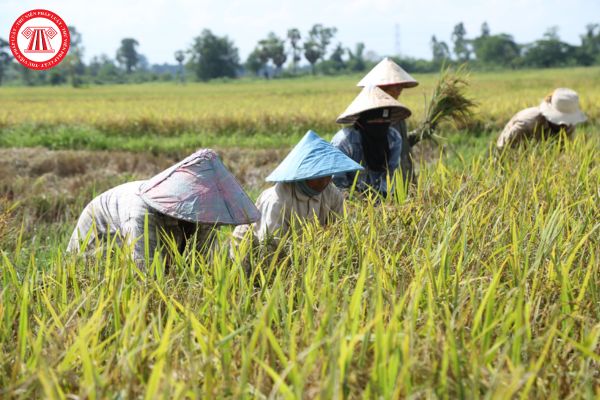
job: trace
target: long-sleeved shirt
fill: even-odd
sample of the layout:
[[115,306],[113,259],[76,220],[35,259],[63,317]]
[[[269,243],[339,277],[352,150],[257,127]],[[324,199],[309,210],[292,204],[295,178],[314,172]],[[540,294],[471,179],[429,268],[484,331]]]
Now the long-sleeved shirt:
[[[396,170],[399,166],[403,143],[401,134],[394,128],[390,127],[388,134],[389,151],[390,150],[387,170],[381,171],[374,171],[369,169],[365,159],[359,130],[354,127],[345,127],[336,133],[331,142],[336,147],[355,161],[363,166],[365,170],[358,173],[357,188],[360,192],[371,188],[384,195],[388,192],[387,181],[388,174],[391,180]],[[353,184],[356,172],[350,172],[334,175],[333,181],[335,185],[341,188],[348,188]]]
[[[135,262],[143,264],[146,259],[145,255],[146,251],[144,234],[145,218],[148,217],[148,262],[152,261],[155,250],[159,244],[159,239],[163,233],[172,237],[179,248],[185,239],[185,235],[182,222],[176,219],[160,213],[147,205],[138,194],[140,186],[146,181],[134,181],[117,186],[97,196],[84,208],[69,242],[67,251],[76,252],[80,250],[81,243],[90,232],[88,244],[85,250],[88,252],[95,249],[96,241],[104,242],[109,236],[116,239],[118,244],[126,243],[132,246],[132,255]],[[196,248],[200,249],[209,240],[213,230],[212,226],[198,225]]]
[[405,120],[400,120],[391,124],[391,127],[397,130],[400,134],[402,141],[399,164],[402,171],[404,181],[412,182],[414,178],[414,170],[411,152],[411,148],[418,142],[418,138],[409,134]]
[[[316,217],[320,225],[326,225],[342,214],[344,199],[342,194],[334,185],[330,184],[319,194],[311,197],[305,194],[293,183],[276,183],[275,185],[262,192],[255,204],[261,214],[260,220],[251,225],[239,225],[233,232],[234,240],[239,240],[245,236],[248,230],[252,230],[255,241],[262,242],[268,238],[278,239],[286,233],[292,225],[294,218],[300,221],[309,221]],[[300,227],[300,223],[295,226]]]
[[[544,134],[548,135],[551,131],[549,123],[543,115],[538,107],[532,107],[520,111],[511,118],[498,138],[496,145],[498,149],[503,149],[506,145],[515,146],[525,139],[540,139]],[[565,130],[569,137],[574,131],[574,127],[570,126]]]

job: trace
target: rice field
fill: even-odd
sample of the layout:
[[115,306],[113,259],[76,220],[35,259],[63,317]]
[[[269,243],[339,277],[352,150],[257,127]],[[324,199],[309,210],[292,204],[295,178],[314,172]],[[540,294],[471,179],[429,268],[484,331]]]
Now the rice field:
[[[338,128],[331,122],[356,93],[354,77],[262,82],[258,81],[187,85],[92,87],[79,91],[67,88],[0,88],[0,142],[5,149],[0,149],[0,398],[259,398],[512,398],[571,399],[600,397],[600,142],[597,122],[600,99],[600,68],[472,74],[470,94],[479,104],[477,124],[461,132],[448,125],[442,133],[449,138],[443,150],[424,145],[417,149],[419,176],[415,187],[399,188],[380,204],[351,198],[341,221],[324,228],[309,223],[285,239],[274,253],[257,252],[244,242],[232,261],[228,256],[229,230],[220,231],[218,252],[210,259],[190,250],[174,254],[175,266],[167,271],[159,259],[146,271],[138,270],[124,247],[86,261],[64,254],[66,243],[81,209],[95,194],[124,181],[148,177],[204,143],[216,146],[224,161],[254,198],[265,186],[263,180],[307,127],[330,137]],[[520,108],[536,104],[556,85],[577,89],[590,122],[578,130],[572,143],[544,142],[498,157],[489,147],[503,124]],[[435,76],[418,76],[423,84],[400,98],[415,110],[412,125],[422,117],[423,97],[435,83]],[[253,276],[245,277],[243,259],[249,259]]]
[[[340,128],[334,121],[357,94],[356,82],[360,79],[359,75],[346,77],[233,82],[183,85],[163,84],[102,86],[74,89],[69,87],[19,88],[0,88],[0,147],[21,147],[42,146],[54,149],[113,149],[162,152],[189,151],[202,146],[270,148],[293,145],[309,128],[329,138]],[[464,127],[472,133],[496,133],[517,110],[539,104],[543,97],[556,87],[571,87],[579,92],[583,109],[596,121],[600,115],[600,68],[574,68],[559,70],[539,70],[493,73],[472,73],[470,79],[471,87],[468,92],[479,104],[477,117],[472,126]],[[416,75],[421,84],[417,88],[406,90],[400,99],[414,112],[408,121],[409,128],[414,128],[422,121],[426,101],[437,81],[438,74]]]

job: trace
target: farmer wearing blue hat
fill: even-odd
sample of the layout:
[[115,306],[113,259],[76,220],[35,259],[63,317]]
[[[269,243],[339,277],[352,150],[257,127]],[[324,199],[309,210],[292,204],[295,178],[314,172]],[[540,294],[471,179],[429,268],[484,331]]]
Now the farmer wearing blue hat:
[[344,198],[342,193],[331,183],[333,174],[351,173],[363,169],[360,165],[321,138],[314,131],[309,131],[274,171],[265,180],[269,182],[275,182],[275,185],[262,192],[256,202],[257,207],[261,214],[260,220],[252,225],[239,226],[234,230],[233,237],[237,241],[244,237],[248,230],[252,229],[254,239],[261,242],[268,238],[279,238],[289,230],[293,220],[312,220],[316,218],[321,225],[325,225],[342,213]]
[[[182,252],[190,239],[195,238],[194,249],[206,251],[212,247],[215,230],[219,225],[237,225],[255,222],[259,217],[258,211],[235,178],[226,168],[213,150],[205,149],[196,152],[185,159],[148,180],[129,182],[111,189],[94,198],[84,209],[70,240],[67,251],[72,252],[83,251],[88,254],[101,244],[113,238],[132,247],[132,259],[142,267],[146,262],[151,263],[156,251],[162,249],[162,239],[167,237],[176,244]],[[87,242],[86,247],[81,246]]]
[[[357,183],[357,190],[364,192],[373,191],[385,196],[389,190],[388,181],[393,181],[394,175],[399,166],[403,144],[401,133],[390,124],[405,119],[411,115],[411,111],[377,86],[366,86],[343,113],[336,119],[337,124],[349,124],[336,133],[332,140],[333,145],[355,161],[365,167],[365,171],[358,174]],[[336,186],[344,189],[351,187],[355,179],[355,173],[342,172],[335,174],[333,179]]]

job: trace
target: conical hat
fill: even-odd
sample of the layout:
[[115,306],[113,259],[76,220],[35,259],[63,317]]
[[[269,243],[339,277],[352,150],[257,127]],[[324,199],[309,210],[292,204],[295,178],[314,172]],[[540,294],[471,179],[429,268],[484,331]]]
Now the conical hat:
[[411,115],[411,111],[405,106],[376,86],[368,86],[362,89],[362,90],[342,114],[337,118],[336,122],[340,124],[347,124],[354,123],[362,112],[375,109],[386,108],[390,109],[389,116],[389,121],[403,120]]
[[411,88],[418,85],[417,81],[396,63],[389,58],[386,57],[375,66],[356,86],[365,87],[371,85],[375,86],[400,85],[405,88]]
[[260,213],[235,178],[225,167],[214,151],[209,149],[204,149],[196,152],[173,166],[153,177],[140,186],[140,196],[147,205],[160,212],[174,218],[196,223],[213,224],[226,224],[235,225],[252,223],[260,218]]
[[273,182],[289,182],[309,179],[313,179],[351,171],[363,170],[363,167],[354,161],[328,142],[319,137],[316,133],[310,130],[278,166],[266,179],[266,181]]

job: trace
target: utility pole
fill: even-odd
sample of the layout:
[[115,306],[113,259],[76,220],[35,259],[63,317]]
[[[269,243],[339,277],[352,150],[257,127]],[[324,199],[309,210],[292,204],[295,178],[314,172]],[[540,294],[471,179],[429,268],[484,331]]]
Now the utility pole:
[[401,55],[401,51],[400,32],[400,26],[397,22],[395,25],[395,52],[397,57],[400,57]]

